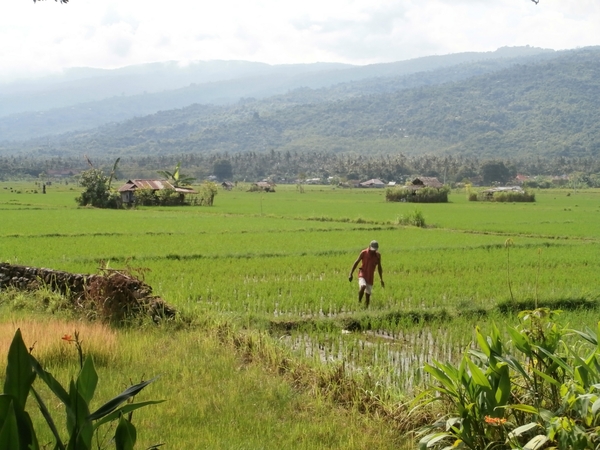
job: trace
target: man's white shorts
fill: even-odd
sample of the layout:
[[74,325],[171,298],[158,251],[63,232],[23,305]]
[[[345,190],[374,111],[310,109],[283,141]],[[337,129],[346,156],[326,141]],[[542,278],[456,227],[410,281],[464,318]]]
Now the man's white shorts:
[[367,284],[367,283],[365,279],[361,277],[360,276],[358,280],[359,284],[359,288],[362,289],[364,285],[365,289],[365,293],[369,295],[371,295],[373,285]]

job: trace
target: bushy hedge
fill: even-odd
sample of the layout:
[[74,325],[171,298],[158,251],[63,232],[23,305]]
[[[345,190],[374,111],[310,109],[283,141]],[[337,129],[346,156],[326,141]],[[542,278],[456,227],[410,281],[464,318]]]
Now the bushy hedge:
[[146,206],[154,206],[158,204],[158,200],[157,197],[152,189],[137,189],[135,192],[135,201],[137,205]]
[[213,206],[214,202],[214,198],[218,192],[218,187],[214,182],[206,181],[199,187],[198,191],[198,195],[194,196],[190,199],[190,204],[200,206]]
[[448,202],[448,198],[449,188],[445,187],[440,188],[424,187],[415,191],[403,187],[387,188],[386,191],[386,201],[391,202],[431,203],[441,203]]
[[165,189],[157,191],[156,195],[158,200],[158,204],[162,206],[174,206],[183,205],[185,200],[183,195],[178,193],[172,189]]
[[176,206],[185,204],[185,199],[173,189],[165,189],[157,191],[150,189],[139,189],[135,191],[135,200],[137,205],[146,206]]
[[111,190],[109,177],[105,176],[102,170],[93,168],[81,173],[79,179],[79,184],[85,189],[75,200],[79,206],[91,206],[99,208],[120,208],[120,197],[118,193]]
[[184,196],[172,189],[165,189],[157,191],[150,189],[139,189],[135,191],[135,200],[137,205],[148,206],[177,206],[181,205],[204,206],[212,206],[214,202],[214,198],[218,192],[217,185],[212,182],[205,182],[197,189],[199,194]]
[[477,195],[469,195],[469,201],[481,201],[504,202],[535,202],[535,194],[526,192],[496,192],[491,195],[484,192],[482,192]]
[[523,187],[528,188],[532,188],[549,189],[555,187],[555,185],[549,180],[528,180],[524,182],[523,183]]

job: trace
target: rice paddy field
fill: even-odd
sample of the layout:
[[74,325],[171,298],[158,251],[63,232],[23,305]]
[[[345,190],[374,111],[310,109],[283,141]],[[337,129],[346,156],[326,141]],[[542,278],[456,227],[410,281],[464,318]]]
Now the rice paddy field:
[[[82,273],[96,273],[100,267],[142,268],[155,293],[188,317],[228,322],[245,329],[267,331],[275,343],[295,357],[317,365],[343,365],[349,373],[376,380],[392,398],[402,400],[420,388],[423,362],[458,360],[472,339],[475,324],[484,328],[493,322],[502,326],[515,323],[514,305],[542,305],[564,310],[561,319],[575,327],[596,326],[598,319],[600,256],[600,190],[538,190],[535,203],[468,202],[466,191],[452,191],[447,204],[386,203],[384,189],[337,189],[327,186],[306,187],[302,194],[293,186],[278,186],[276,193],[250,193],[242,186],[230,191],[220,190],[212,207],[145,207],[129,210],[101,210],[75,207],[76,186],[57,184],[48,187],[47,194],[35,193],[35,184],[0,182],[0,259],[5,262]],[[348,281],[349,271],[358,254],[373,239],[379,240],[385,284],[382,289],[377,277],[369,310],[357,301],[357,283]],[[427,223],[425,228],[398,225],[400,217],[420,212]],[[353,448],[350,440],[321,448]],[[151,333],[154,345],[165,345],[155,331]],[[206,448],[271,448],[252,446]]]

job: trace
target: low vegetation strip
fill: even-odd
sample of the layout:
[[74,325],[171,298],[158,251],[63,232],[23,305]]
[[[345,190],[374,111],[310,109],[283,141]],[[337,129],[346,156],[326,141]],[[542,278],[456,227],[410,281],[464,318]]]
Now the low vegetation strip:
[[[463,318],[473,318],[478,319],[507,316],[542,307],[554,310],[569,311],[597,311],[600,307],[599,299],[573,298],[563,298],[549,301],[536,301],[535,299],[501,302],[487,309],[479,307],[468,307],[455,310],[440,308],[393,310],[331,314],[326,316],[306,317],[295,319],[266,319],[266,326],[273,335],[295,331],[309,332],[316,331],[364,332],[379,331],[385,332],[410,327],[414,325],[434,325],[441,322],[448,324]],[[256,328],[260,328],[265,321],[255,317],[252,323]]]

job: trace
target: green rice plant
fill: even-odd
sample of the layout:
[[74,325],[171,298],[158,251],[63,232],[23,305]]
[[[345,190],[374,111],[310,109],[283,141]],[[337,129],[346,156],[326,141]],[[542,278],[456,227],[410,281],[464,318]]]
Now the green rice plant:
[[[31,188],[23,184],[20,195],[0,189],[1,230],[0,243],[2,261],[81,273],[95,273],[102,259],[117,265],[127,261],[152,269],[145,278],[155,293],[196,321],[207,319],[216,320],[225,317],[280,337],[291,330],[305,329],[311,335],[327,331],[331,336],[311,340],[315,361],[321,362],[326,351],[331,364],[349,355],[347,368],[370,373],[389,389],[414,390],[413,373],[431,358],[456,361],[457,351],[467,344],[475,324],[515,320],[513,314],[524,308],[572,306],[565,315],[569,320],[588,324],[595,316],[599,295],[593,282],[598,273],[598,191],[572,192],[568,198],[563,190],[536,192],[536,203],[499,204],[468,201],[462,192],[449,194],[449,204],[418,204],[424,217],[435,217],[436,228],[402,227],[395,225],[395,217],[408,214],[417,205],[385,202],[383,190],[321,190],[308,186],[302,196],[282,184],[274,195],[254,196],[241,190],[219,192],[219,201],[212,208],[154,207],[123,211],[74,208],[73,198],[78,192],[52,187],[46,196],[26,193]],[[355,287],[342,277],[353,257],[375,236],[381,243],[387,282],[386,290],[375,289],[371,317],[363,316],[356,302]],[[4,297],[7,314],[32,314],[45,309],[33,308],[24,295]],[[339,340],[331,338],[343,328],[331,324],[344,318],[361,326]],[[419,327],[429,326],[433,340],[419,333]],[[436,321],[436,314],[445,309],[445,320]],[[509,265],[506,279],[503,275],[504,257]],[[60,312],[53,299],[47,309]],[[543,259],[530,250],[543,248]],[[502,244],[509,238],[515,243],[508,249]],[[408,338],[405,353],[397,348]],[[331,346],[320,350],[321,340]],[[395,313],[407,319],[393,320]],[[260,201],[266,214],[260,216]]]
[[539,283],[539,278],[541,266],[541,259],[542,249],[540,248],[539,247],[537,251],[538,255],[538,263],[536,275],[535,290],[535,309],[539,308],[538,307],[539,299],[538,291]]
[[[376,289],[373,308],[386,310],[446,307],[451,311],[464,311],[468,308],[492,310],[495,306],[510,297],[501,261],[506,258],[505,235],[453,232],[446,230],[414,227],[373,230],[323,229],[299,231],[267,229],[264,233],[255,231],[251,219],[245,219],[248,232],[241,231],[224,234],[185,231],[174,225],[170,234],[155,233],[150,219],[150,232],[72,236],[0,237],[4,253],[17,256],[19,263],[81,273],[96,273],[100,260],[110,260],[114,266],[128,262],[151,269],[146,278],[156,294],[175,306],[194,310],[200,314],[211,311],[245,312],[267,314],[317,314],[321,308],[325,312],[356,311],[354,288],[339,273],[347,270],[348,261],[376,234],[382,245],[384,269],[390,276],[387,290]],[[534,298],[537,277],[537,297],[546,304],[563,299],[596,299],[597,293],[589,281],[598,271],[597,243],[577,239],[555,240],[515,236],[509,252],[511,286],[515,300],[522,289]],[[233,228],[239,226],[235,220],[221,221],[222,227]],[[531,249],[544,248],[542,261]],[[219,246],[212,244],[217,237]]]
[[[130,387],[91,413],[88,407],[95,393],[98,378],[93,361],[89,356],[84,360],[82,346],[76,331],[75,338],[65,335],[63,339],[74,343],[78,352],[80,364],[80,370],[76,380],[71,380],[68,391],[48,372],[44,370],[36,359],[28,352],[18,328],[8,352],[4,392],[0,396],[0,446],[7,450],[36,450],[40,448],[36,431],[30,416],[26,409],[26,401],[31,392],[55,440],[54,448],[61,450],[90,450],[94,448],[101,448],[99,426],[113,422],[118,423],[110,440],[114,440],[115,448],[119,450],[133,449],[137,439],[137,431],[131,420],[133,411],[147,405],[159,403],[161,401],[149,401],[141,403],[131,403],[130,400],[154,380],[145,381]],[[65,407],[68,439],[64,441],[49,410],[33,384],[36,376],[40,378],[62,403]]]
[[514,298],[512,290],[510,275],[510,247],[514,244],[513,240],[509,238],[509,239],[506,240],[504,244],[506,249],[507,257],[507,283],[512,301],[514,302]]
[[421,210],[415,209],[415,210],[404,215],[399,215],[396,221],[396,224],[401,225],[406,225],[424,228],[426,226],[425,219]]

